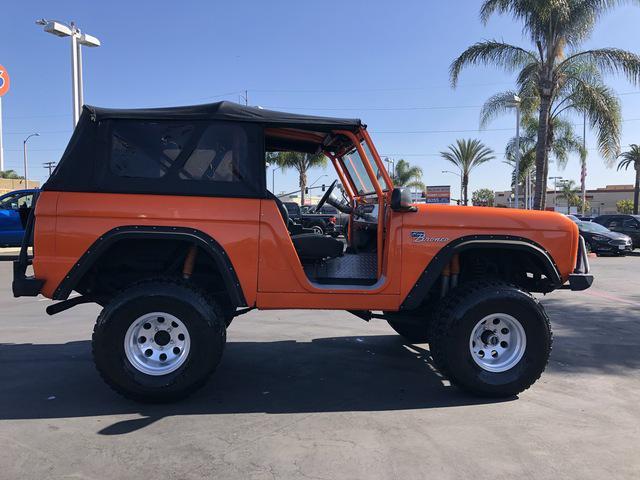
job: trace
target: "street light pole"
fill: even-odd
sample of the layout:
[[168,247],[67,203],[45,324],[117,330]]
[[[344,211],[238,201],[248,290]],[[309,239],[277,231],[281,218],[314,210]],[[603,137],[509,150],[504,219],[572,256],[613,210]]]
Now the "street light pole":
[[554,206],[554,210],[558,209],[557,208],[557,181],[563,179],[563,177],[559,176],[555,176],[553,177],[549,177],[549,180],[554,180],[554,202],[553,200]]
[[275,172],[283,167],[272,168],[272,192],[275,196]]
[[27,149],[27,143],[30,138],[36,136],[40,136],[40,134],[38,133],[33,133],[26,137],[24,141],[23,142],[23,153],[24,169],[25,189],[28,188],[28,170]]
[[520,127],[521,105],[521,99],[518,95],[514,95],[512,100],[508,104],[516,109],[516,130],[515,147],[516,151],[515,172],[516,172],[515,179],[514,194],[515,192],[515,208],[519,208],[519,188],[520,166],[521,155],[520,148]]
[[459,174],[455,172],[446,170],[443,170],[442,173],[447,173],[456,175],[460,177],[460,190],[459,197],[460,205],[464,204],[463,203],[462,194],[463,196],[463,178],[462,174]]
[[73,124],[74,128],[78,121],[81,114],[81,110],[84,103],[83,96],[82,51],[81,46],[98,47],[102,44],[97,38],[82,32],[73,21],[69,25],[56,21],[49,21],[45,19],[40,19],[35,23],[44,27],[45,32],[61,37],[71,37],[71,62],[72,84],[72,110]]

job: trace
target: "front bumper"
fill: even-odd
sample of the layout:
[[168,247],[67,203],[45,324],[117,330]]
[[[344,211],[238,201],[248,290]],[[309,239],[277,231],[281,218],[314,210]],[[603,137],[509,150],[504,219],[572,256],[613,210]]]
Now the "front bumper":
[[579,238],[578,255],[576,267],[573,273],[569,275],[569,284],[562,287],[564,288],[568,288],[574,291],[580,291],[588,289],[592,285],[594,277],[589,273],[590,269],[584,238],[581,235]]

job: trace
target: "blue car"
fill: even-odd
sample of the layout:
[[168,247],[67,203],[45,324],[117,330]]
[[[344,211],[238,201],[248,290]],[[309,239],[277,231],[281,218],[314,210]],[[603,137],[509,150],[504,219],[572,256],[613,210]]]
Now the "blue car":
[[16,247],[21,245],[24,233],[24,223],[32,206],[34,195],[37,190],[33,189],[29,189],[10,192],[0,196],[0,247]]

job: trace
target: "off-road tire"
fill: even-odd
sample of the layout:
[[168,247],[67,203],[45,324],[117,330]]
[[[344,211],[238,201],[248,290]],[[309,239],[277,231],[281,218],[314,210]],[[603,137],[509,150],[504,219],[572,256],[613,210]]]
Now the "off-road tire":
[[[498,281],[479,281],[463,285],[445,297],[437,308],[431,321],[430,340],[430,352],[436,368],[455,385],[473,394],[490,397],[511,397],[527,389],[540,377],[547,365],[552,345],[552,334],[549,320],[541,304],[529,293],[516,286]],[[526,335],[526,346],[523,356],[514,366],[500,373],[488,371],[480,367],[473,359],[470,349],[471,332],[478,322],[486,316],[495,313],[501,313],[513,316],[523,328]]]
[[428,319],[424,319],[424,321],[418,321],[418,319],[414,322],[410,322],[388,318],[387,317],[387,322],[392,329],[410,343],[414,344],[427,343],[429,336],[429,323]]
[[[98,317],[93,331],[92,344],[93,358],[98,371],[107,384],[118,393],[132,400],[149,403],[161,403],[175,401],[188,396],[203,386],[219,364],[226,340],[226,328],[222,311],[216,302],[200,290],[184,281],[163,279],[144,281],[129,287],[110,301],[104,308]],[[190,338],[190,347],[186,360],[178,369],[165,375],[148,375],[135,368],[126,356],[124,344],[125,334],[133,322],[143,314],[157,311],[169,313],[180,319],[187,328]]]

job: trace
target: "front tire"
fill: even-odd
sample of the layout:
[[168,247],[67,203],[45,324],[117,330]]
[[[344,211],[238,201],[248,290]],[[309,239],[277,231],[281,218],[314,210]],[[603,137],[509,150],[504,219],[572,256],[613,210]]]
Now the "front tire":
[[138,401],[155,403],[175,401],[186,397],[204,385],[219,363],[226,340],[226,329],[223,315],[216,302],[186,282],[165,280],[161,281],[146,281],[130,287],[107,304],[97,319],[92,340],[94,361],[99,372],[108,385],[123,396]]
[[548,362],[552,343],[552,334],[548,318],[542,306],[533,296],[515,286],[499,282],[482,281],[464,285],[443,300],[433,318],[430,342],[431,355],[437,368],[454,384],[465,390],[478,395],[492,397],[511,397],[527,389],[540,377]]

